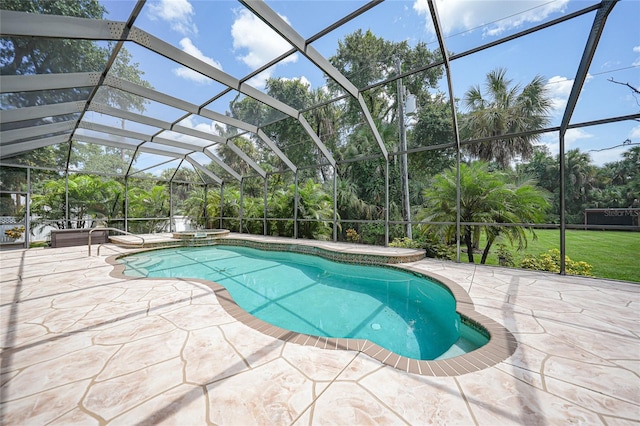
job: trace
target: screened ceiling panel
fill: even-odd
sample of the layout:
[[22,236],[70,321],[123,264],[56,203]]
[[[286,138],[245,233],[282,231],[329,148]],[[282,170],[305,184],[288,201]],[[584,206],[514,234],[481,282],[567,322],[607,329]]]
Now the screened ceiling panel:
[[[132,171],[128,174],[132,177],[145,177],[152,176],[157,178],[162,177],[164,173],[174,172],[177,167],[181,164],[182,160],[150,153],[143,152],[139,152],[132,164]],[[172,176],[168,176],[167,180]]]
[[[467,105],[467,95],[480,88],[480,99],[486,102],[486,106],[499,107],[501,96],[492,84],[502,73],[501,83],[506,90],[511,91],[512,104],[521,95],[520,99],[524,99],[523,89],[537,78],[540,78],[540,85],[551,101],[547,112],[542,112],[549,117],[543,128],[560,125],[567,102],[583,51],[575,48],[576,44],[581,44],[587,39],[594,14],[592,12],[574,19],[570,22],[565,22],[546,28],[522,38],[515,39],[452,61],[451,68],[453,83],[456,89],[455,96],[460,99],[460,112],[465,113],[474,108]],[[555,40],[554,48],[551,52],[543,41],[549,39]]]
[[[49,74],[63,66],[69,72],[103,72],[107,59],[111,51],[107,42],[58,38],[6,37],[7,45],[3,47],[10,55],[3,59],[3,73],[12,75]],[[20,52],[25,49],[37,49],[37,55],[19,57],[15,52]],[[89,52],[91,54],[83,54]]]
[[[109,86],[101,86],[92,102],[91,108],[98,108],[98,105],[105,105],[104,99],[112,99],[124,97],[133,97],[134,100],[142,105],[142,111],[138,110],[126,111],[139,114],[143,114],[154,118],[170,122],[172,122],[180,118],[185,113],[184,110],[140,96]],[[147,113],[147,111],[153,110],[153,115]]]
[[132,138],[111,134],[89,129],[79,128],[73,133],[73,140],[97,143],[102,140],[105,145],[110,143],[114,146],[114,144],[132,149],[140,145],[143,141],[139,139]]
[[5,87],[0,86],[0,90],[4,90],[1,96],[2,102],[2,110],[31,107],[43,105],[47,105],[70,102],[86,101],[91,93],[91,88],[74,88],[56,89],[12,92],[8,93],[4,92]]
[[[25,166],[35,166],[60,170],[64,170],[66,166],[69,149],[69,142],[60,143],[58,142],[38,147],[38,143],[34,144],[30,147],[25,147],[23,150],[9,156],[7,160],[13,164]],[[1,154],[6,155],[5,149],[0,147]]]
[[[450,52],[457,54],[477,48],[482,45],[511,36],[520,32],[524,32],[558,19],[569,16],[574,13],[579,13],[599,3],[597,0],[571,1],[527,2],[523,1],[507,2],[498,1],[492,2],[437,2],[439,18],[444,34],[446,43]],[[419,13],[424,17],[428,12],[425,2],[419,2]],[[433,34],[432,26],[428,30]]]
[[[73,141],[71,151],[69,157],[69,171],[80,171],[90,173],[102,173],[112,175],[125,175],[132,159],[135,151],[130,149],[106,146],[101,144],[97,144]],[[101,158],[97,162],[95,158]]]
[[[613,1],[577,0],[516,2],[364,1],[334,2],[310,1],[138,1],[100,1],[109,12],[103,20],[7,11],[0,13],[2,36],[0,86],[1,95],[0,162],[20,161],[30,149],[36,156],[72,140],[78,142],[59,165],[89,172],[82,153],[102,144],[104,156],[115,159],[118,151],[137,154],[128,172],[151,168],[153,175],[177,166],[172,158],[183,159],[185,170],[195,170],[215,183],[248,175],[265,177],[266,172],[325,164],[336,165],[336,158],[357,158],[366,155],[389,159],[388,150],[399,150],[397,78],[400,72],[405,91],[422,92],[417,117],[450,120],[453,96],[457,115],[467,116],[463,98],[468,88],[483,84],[489,71],[506,68],[508,79],[523,86],[539,74],[553,103],[546,126],[563,126],[563,132],[584,121],[620,117],[626,127],[616,127],[615,139],[638,138],[633,124],[637,118],[638,39],[629,28],[629,17],[639,15],[640,3],[630,0]],[[418,129],[418,118],[404,117],[410,150],[424,145],[410,134]],[[442,45],[449,52],[450,64],[438,55]],[[593,133],[599,147],[607,135]],[[440,138],[451,144],[452,129]],[[444,67],[449,67],[453,94]],[[422,132],[433,131],[423,122]],[[21,2],[6,7],[24,7]]]
[[[169,145],[170,145],[174,142],[176,147],[191,151],[201,151],[206,147],[213,145],[219,142],[190,135],[173,131],[162,131],[160,134],[154,137],[153,141]],[[185,131],[194,130],[194,129],[185,128]],[[207,136],[203,131],[203,136]]]
[[[161,88],[163,93],[180,98],[185,101],[200,105],[222,90],[226,87],[206,75],[190,69],[176,62],[150,51],[146,48],[135,43],[127,42],[117,57],[116,62],[129,54],[132,61],[139,62],[138,68],[143,72],[144,79],[151,81],[163,80],[167,81],[172,80],[180,83]],[[124,72],[118,72],[118,67],[113,67],[110,72],[111,75],[133,83],[140,84],[140,77]]]
[[[571,122],[578,123],[612,117],[636,114],[640,108],[640,95],[631,88],[638,90],[640,75],[640,33],[636,32],[635,40],[628,36],[630,30],[625,23],[625,18],[629,16],[640,16],[640,2],[628,1],[619,3],[610,14],[600,40],[598,49],[595,53],[588,72],[587,80],[580,94]],[[600,111],[591,107],[598,102],[607,106],[606,111]]]
[[[329,8],[326,2],[315,0],[302,2],[296,1],[274,1],[270,0],[265,2],[277,13],[284,18],[295,28],[299,29],[300,34],[307,39],[308,39],[348,15],[367,4],[367,2],[363,0],[343,2],[332,2]],[[313,20],[306,19],[310,16],[314,16]]]
[[153,150],[162,151],[166,154],[181,158],[195,150],[181,148],[158,143],[150,142],[145,142],[142,146],[144,150]]
[[[70,114],[64,114],[52,116],[47,116],[40,118],[30,119],[17,121],[3,122],[1,128],[3,132],[8,131],[22,129],[27,129],[33,127],[49,124],[64,122],[75,122],[79,119],[80,115],[79,113],[74,113]],[[2,113],[3,118],[11,115],[11,114]],[[14,111],[20,111],[19,109]]]
[[134,121],[124,119],[119,117],[115,117],[107,114],[103,114],[92,111],[87,111],[84,116],[82,122],[81,127],[85,125],[89,127],[93,125],[98,126],[106,126],[119,129],[151,135],[152,135],[162,130],[161,128],[148,125]]

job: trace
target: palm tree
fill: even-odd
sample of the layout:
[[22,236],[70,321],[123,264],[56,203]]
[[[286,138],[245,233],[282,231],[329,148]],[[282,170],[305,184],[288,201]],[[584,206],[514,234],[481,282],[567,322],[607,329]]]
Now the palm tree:
[[[481,232],[485,232],[486,240],[481,263],[485,263],[488,254],[497,237],[503,234],[513,243],[517,243],[519,248],[526,246],[527,238],[522,225],[505,226],[479,225],[471,225],[475,223],[518,224],[540,222],[544,217],[545,211],[549,206],[546,192],[535,186],[535,181],[528,180],[515,184],[510,183],[507,174],[500,172],[489,172],[487,163],[475,162],[469,165],[461,163],[460,172],[460,212],[461,222],[465,223],[462,228],[462,237],[467,248],[469,262],[474,263],[473,244]],[[456,170],[452,167],[436,177],[430,186],[424,189],[425,204],[418,214],[418,219],[424,222],[456,222]],[[445,226],[425,223],[422,229],[422,233],[433,232],[447,242],[451,241],[455,235],[456,228],[455,224]]]
[[472,87],[464,95],[464,105],[471,110],[461,119],[461,132],[465,140],[503,135],[507,137],[491,141],[467,145],[467,151],[471,156],[487,162],[494,161],[503,168],[507,168],[512,160],[519,157],[527,160],[533,153],[533,145],[540,137],[536,134],[508,137],[509,134],[532,131],[544,128],[549,122],[548,114],[551,108],[551,101],[547,95],[543,77],[537,76],[521,90],[519,84],[512,87],[512,81],[506,77],[506,69],[500,68],[487,73],[485,85],[486,93],[483,93],[479,85]]
[[591,164],[590,154],[582,152],[578,149],[568,150],[565,156],[565,165],[566,175],[565,182],[566,194],[565,194],[567,218],[568,223],[581,223],[583,219],[583,209],[588,206],[595,185],[596,167]]
[[329,240],[332,234],[332,225],[330,221],[333,219],[333,208],[332,197],[322,189],[322,185],[315,183],[310,179],[298,187],[299,198],[298,207],[300,219],[311,219],[314,221],[303,221],[300,225],[300,233],[303,238],[323,240]]
[[[69,177],[68,182],[63,178],[48,181],[44,186],[42,193],[32,195],[31,213],[42,219],[50,221],[52,225],[59,229],[84,228],[86,220],[102,219],[107,220],[121,215],[121,208],[123,197],[123,186],[115,180],[105,180],[100,177],[87,175],[74,175]],[[65,195],[68,186],[69,213],[70,215],[68,223],[64,220],[66,215]]]

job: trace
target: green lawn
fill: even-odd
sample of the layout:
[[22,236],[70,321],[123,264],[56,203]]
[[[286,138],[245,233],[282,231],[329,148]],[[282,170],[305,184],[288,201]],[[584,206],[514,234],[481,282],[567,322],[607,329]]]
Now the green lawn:
[[[640,282],[640,232],[610,231],[596,231],[566,230],[566,254],[573,261],[585,261],[593,266],[592,274],[597,277],[610,278],[631,281]],[[559,249],[560,242],[558,230],[536,230],[537,239],[533,239],[529,233],[527,233],[528,244],[527,248],[519,252],[513,249],[514,258],[517,266],[526,253],[536,255],[554,248]],[[494,245],[487,260],[487,264],[499,264],[495,252],[498,248]],[[481,256],[479,254],[476,259],[478,263]]]

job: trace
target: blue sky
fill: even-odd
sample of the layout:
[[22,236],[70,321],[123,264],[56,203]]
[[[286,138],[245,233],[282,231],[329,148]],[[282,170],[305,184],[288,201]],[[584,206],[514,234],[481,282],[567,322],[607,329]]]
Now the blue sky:
[[[163,0],[148,1],[136,22],[136,26],[237,78],[242,78],[291,47],[236,1]],[[455,96],[461,98],[470,86],[482,83],[487,72],[499,66],[507,68],[509,77],[516,83],[527,84],[535,75],[543,75],[555,106],[551,126],[559,124],[595,14],[593,12],[571,21],[453,62],[452,69]],[[640,96],[634,97],[630,88],[612,83],[609,78],[640,88],[640,0],[621,0],[610,15],[597,52],[589,70],[589,76],[572,119],[574,123],[640,112]],[[522,0],[518,1],[470,0],[438,0],[437,4],[449,51],[458,53],[596,3],[591,0]],[[411,44],[426,42],[432,49],[437,47],[426,0],[398,1],[388,0],[315,42],[313,46],[327,57],[335,53],[338,41],[356,29],[371,30],[378,36],[395,41],[407,40]],[[196,104],[207,101],[224,88],[220,84],[133,44],[126,45],[145,74],[145,78],[157,89]],[[367,2],[353,0],[306,1],[266,1],[306,39]],[[584,151],[613,147],[628,139],[640,144],[640,122],[628,121],[571,130],[566,134],[567,149],[578,148]],[[267,77],[301,78],[315,88],[325,85],[324,77],[303,55],[296,54],[249,81],[262,91]],[[125,21],[134,6],[134,1],[104,0],[109,13],[107,19]],[[590,153],[596,165],[618,160],[627,146]],[[172,122],[181,115],[177,111],[151,104],[148,108],[150,113]],[[191,117],[181,124],[211,131],[212,121]],[[541,142],[549,146],[554,154],[558,153],[557,133],[542,136]],[[223,114],[233,96],[229,95],[208,107]],[[442,81],[441,90],[446,91],[446,82]]]

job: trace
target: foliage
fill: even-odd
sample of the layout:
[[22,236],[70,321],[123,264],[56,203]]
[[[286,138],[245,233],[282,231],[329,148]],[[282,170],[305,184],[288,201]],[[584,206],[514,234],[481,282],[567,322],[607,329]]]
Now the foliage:
[[166,231],[168,224],[168,217],[170,212],[169,203],[169,195],[168,188],[164,185],[154,185],[149,191],[141,187],[135,187],[130,189],[128,193],[129,203],[129,216],[136,218],[143,218],[149,220],[129,222],[129,227],[130,231],[136,233],[153,233]]
[[422,245],[419,241],[416,241],[407,237],[404,237],[400,238],[394,238],[392,242],[388,243],[390,247],[405,248],[412,248],[417,249],[422,248],[423,243]]
[[[421,105],[417,115],[417,121],[412,131],[407,134],[408,143],[412,146],[419,147],[454,143],[453,130],[450,105],[441,93],[436,97]],[[417,152],[409,156],[409,162],[410,180],[419,180],[423,181],[453,165],[455,160],[455,149],[451,147],[442,149]]]
[[349,242],[355,243],[359,242],[361,237],[355,229],[350,228],[346,230],[346,240]]
[[[236,99],[230,104],[230,111],[232,116],[246,122],[262,126],[262,130],[276,145],[290,161],[299,166],[326,163],[326,159],[310,136],[297,119],[290,117],[283,119],[282,113],[250,97],[245,97],[240,100]],[[298,79],[268,79],[266,86],[267,94],[297,109],[302,110],[314,104],[325,101],[329,96],[318,90],[311,90],[307,84]],[[335,146],[338,136],[335,129],[339,113],[335,106],[328,104],[315,109],[305,115],[309,124],[321,137],[323,143],[331,148]],[[275,154],[271,149],[254,149],[252,158],[262,163],[267,163],[282,169],[288,168]],[[325,168],[320,168],[320,174],[323,180],[327,179]],[[253,135],[251,140],[260,145],[263,143],[257,136]],[[230,156],[229,149],[222,150],[223,157]]]
[[[308,180],[299,186],[298,191],[300,198],[298,204],[299,218],[304,219],[313,219],[313,221],[304,221],[299,224],[299,235],[303,238],[308,238],[324,240],[330,239],[333,232],[333,201],[331,196],[322,189],[322,185],[316,184],[311,180]],[[293,185],[289,190],[293,192]]]
[[95,144],[86,144],[74,143],[72,153],[70,159],[70,166],[74,166],[79,170],[84,170],[94,173],[117,174],[124,175],[127,171],[130,163],[132,159],[133,151],[113,147],[103,146]]
[[499,264],[502,266],[507,266],[511,267],[515,265],[514,258],[513,254],[508,249],[506,245],[501,243],[497,245],[497,249],[496,254],[499,260]]
[[426,249],[426,256],[431,258],[446,259],[450,260],[455,259],[455,247],[446,244],[442,242],[433,234],[424,234],[415,239],[411,239],[407,237],[395,238],[389,244],[390,247],[421,249]]
[[[560,251],[557,249],[552,249],[545,253],[542,253],[537,256],[531,255],[527,255],[520,263],[520,268],[553,272],[558,273],[560,272]],[[591,273],[593,266],[583,261],[574,261],[565,255],[565,270],[567,274],[574,275],[592,276]]]
[[[460,172],[460,220],[464,223],[461,237],[466,245],[469,262],[474,262],[474,241],[479,240],[480,233],[484,233],[487,241],[483,251],[481,263],[485,263],[492,244],[498,236],[503,235],[511,242],[521,247],[526,246],[527,239],[524,227],[520,225],[502,226],[480,225],[471,225],[471,223],[497,223],[504,224],[537,223],[543,219],[545,210],[549,206],[545,192],[536,187],[534,182],[529,180],[517,183],[510,183],[508,175],[497,171],[489,172],[487,163],[475,162],[469,165],[461,163]],[[431,222],[455,222],[457,217],[457,207],[455,202],[457,194],[456,169],[450,169],[435,177],[431,185],[424,189],[425,204],[418,214],[418,219],[427,222],[422,228],[422,233],[433,232],[445,243],[452,240],[455,234],[455,225],[441,226],[427,224]]]
[[[506,77],[506,69],[500,68],[487,73],[484,94],[479,84],[471,88],[464,94],[464,103],[471,111],[461,118],[461,132],[465,140],[530,131],[544,128],[549,121],[549,114],[552,106],[551,99],[546,91],[544,78],[538,75],[520,91],[520,85],[511,86],[513,81]],[[511,161],[517,158],[528,159],[533,153],[533,144],[540,138],[536,133],[522,136],[507,137],[491,141],[467,145],[468,153],[474,157],[487,162],[494,161],[504,169],[508,168]]]
[[[365,32],[359,29],[338,41],[338,49],[329,61],[358,88],[362,89],[372,84],[390,77],[397,73],[397,61],[401,61],[401,68],[402,72],[433,63],[439,58],[439,54],[428,49],[426,43],[422,42],[417,43],[414,47],[410,47],[407,41],[397,42],[389,41],[374,35],[369,29]],[[363,96],[374,120],[390,119],[390,122],[397,122],[395,102],[389,102],[389,98],[395,100],[396,96],[396,84],[379,86],[363,92]],[[412,75],[404,79],[403,83],[413,94],[417,96],[420,103],[429,96],[428,89],[436,87],[438,79],[443,75],[443,67],[435,67]],[[343,115],[344,123],[348,126],[355,126],[362,121],[362,115],[358,100],[348,97]],[[342,89],[334,81],[328,81],[328,86],[332,93],[342,93]]]
[[67,185],[64,178],[49,181],[44,185],[42,193],[36,193],[32,194],[31,213],[43,220],[50,221],[51,225],[59,229],[84,228],[88,223],[94,223],[94,219],[108,219],[122,216],[123,192],[123,186],[116,181],[93,176],[77,174],[69,176],[68,183],[69,221],[65,220],[66,214],[66,203],[65,194]]
[[[640,207],[640,147],[634,146],[622,154],[622,159],[616,162],[608,163],[601,167],[593,165],[589,154],[582,152],[577,149],[566,151],[565,158],[566,181],[565,188],[565,207],[567,223],[575,224],[584,222],[584,208],[623,208]],[[553,157],[545,147],[536,147],[533,157],[528,163],[520,164],[517,168],[517,176],[531,176],[536,179],[540,186],[553,194],[553,204],[552,215],[547,217],[545,221],[551,223],[559,223],[559,156]]]
[[25,231],[25,227],[24,226],[20,226],[18,227],[14,227],[10,229],[5,230],[4,232],[7,237],[14,239],[19,239]]
[[424,241],[423,247],[425,248],[427,257],[439,259],[456,260],[456,247],[454,246],[443,243],[440,239],[433,237],[427,237]]

